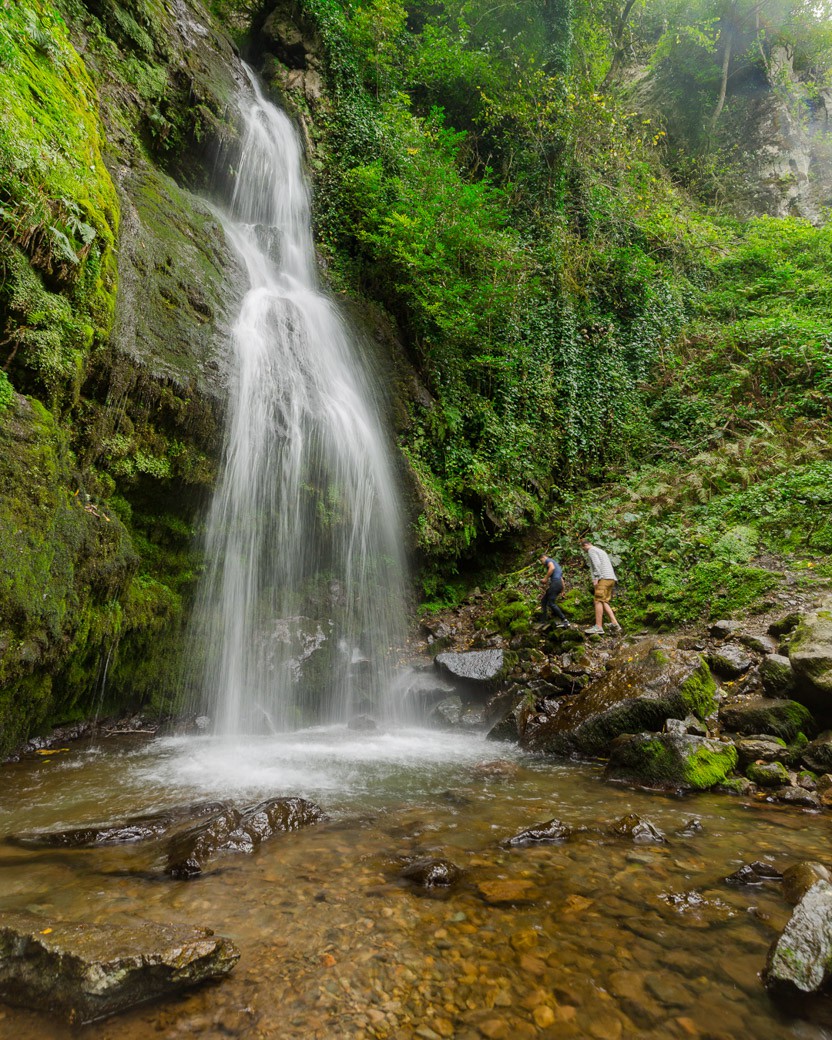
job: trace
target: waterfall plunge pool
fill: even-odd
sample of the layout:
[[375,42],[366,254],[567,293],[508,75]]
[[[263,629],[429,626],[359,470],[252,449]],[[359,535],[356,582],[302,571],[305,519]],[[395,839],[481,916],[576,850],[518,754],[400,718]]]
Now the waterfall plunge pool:
[[[250,856],[221,857],[205,876],[186,882],[163,878],[157,844],[81,850],[26,849],[4,844],[0,850],[0,906],[70,920],[107,921],[126,917],[209,926],[238,944],[242,960],[226,980],[74,1031],[42,1015],[0,1005],[0,1038],[144,1040],[152,1036],[256,1039],[481,1037],[710,1038],[729,1040],[832,1037],[826,1001],[786,1013],[769,1000],[759,978],[769,946],[791,914],[776,883],[744,889],[723,880],[744,863],[763,858],[782,869],[799,859],[827,857],[830,821],[824,816],[713,793],[678,799],[604,784],[598,766],[532,758],[477,737],[408,728],[359,735],[342,727],[325,727],[269,738],[224,743],[211,738],[117,738],[3,766],[0,814],[2,834],[103,822],[212,796],[249,804],[265,796],[302,795],[316,801],[332,816],[331,822],[277,837]],[[421,856],[446,856],[465,871],[461,882],[445,899],[425,898],[397,877],[403,861]],[[502,838],[556,816],[576,830],[561,846],[502,849]],[[609,834],[608,825],[631,811],[650,818],[669,838],[665,845],[637,845]],[[528,881],[530,897],[521,903],[493,905],[483,895],[494,881]]]

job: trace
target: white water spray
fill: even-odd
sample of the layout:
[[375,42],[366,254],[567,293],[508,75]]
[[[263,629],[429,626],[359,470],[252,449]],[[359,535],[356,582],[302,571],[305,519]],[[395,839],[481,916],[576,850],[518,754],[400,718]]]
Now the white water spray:
[[402,633],[404,571],[395,480],[373,403],[371,385],[338,310],[317,286],[308,192],[297,135],[288,117],[270,103],[252,80],[240,164],[225,231],[246,266],[250,283],[234,330],[237,376],[233,390],[224,468],[209,515],[206,568],[195,624],[195,647],[207,655],[202,686],[216,732],[229,736],[286,730],[311,721],[340,721],[366,706],[382,712],[389,683],[388,651]]

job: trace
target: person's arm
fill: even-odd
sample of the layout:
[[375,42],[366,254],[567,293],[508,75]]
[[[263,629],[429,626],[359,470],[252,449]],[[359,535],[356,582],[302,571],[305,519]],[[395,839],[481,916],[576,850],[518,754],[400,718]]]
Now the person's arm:
[[547,569],[542,583],[542,587],[544,590],[548,587],[551,575],[554,570],[554,565],[550,560],[547,565]]

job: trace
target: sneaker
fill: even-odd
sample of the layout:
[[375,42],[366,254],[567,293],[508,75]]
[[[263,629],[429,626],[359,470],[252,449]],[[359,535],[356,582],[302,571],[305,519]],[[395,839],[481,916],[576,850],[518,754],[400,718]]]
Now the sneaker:
[[568,629],[570,626],[567,621],[558,621],[554,627],[558,629]]
[[584,630],[586,635],[603,635],[604,631],[603,627],[596,625],[594,625]]
[[612,624],[608,626],[609,630],[615,635],[619,635],[623,632],[620,624],[616,624]]

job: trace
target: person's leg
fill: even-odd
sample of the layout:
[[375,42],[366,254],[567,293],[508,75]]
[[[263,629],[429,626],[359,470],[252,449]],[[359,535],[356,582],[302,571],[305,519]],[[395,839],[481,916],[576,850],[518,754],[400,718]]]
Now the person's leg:
[[595,623],[596,627],[601,628],[603,627],[603,621],[604,605],[601,601],[596,599],[594,603],[595,613]]
[[611,623],[619,628],[616,616],[612,608],[610,603],[604,602],[602,605],[603,611],[609,616]]

